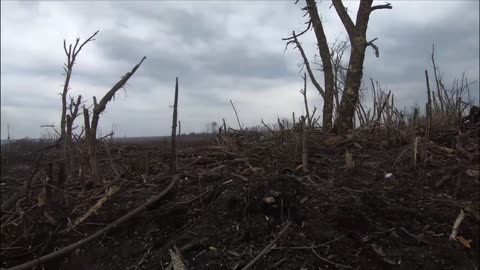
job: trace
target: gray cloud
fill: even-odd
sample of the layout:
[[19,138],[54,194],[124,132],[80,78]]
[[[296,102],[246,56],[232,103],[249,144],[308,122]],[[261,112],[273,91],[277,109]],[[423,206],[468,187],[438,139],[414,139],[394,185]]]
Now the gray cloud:
[[[298,51],[291,48],[284,52],[285,43],[280,40],[293,30],[300,31],[303,26],[303,2],[296,5],[288,1],[196,1],[38,2],[2,2],[1,51],[2,139],[6,136],[5,124],[9,122],[16,137],[39,137],[41,124],[59,121],[60,98],[57,94],[61,89],[64,80],[62,66],[65,61],[62,45],[63,37],[72,42],[77,37],[86,38],[96,30],[100,30],[97,40],[87,45],[79,56],[72,80],[72,95],[82,94],[89,102],[93,96],[100,97],[145,55],[147,59],[126,87],[126,96],[122,91],[109,106],[101,121],[102,130],[106,132],[115,124],[119,136],[132,136],[168,134],[175,76],[180,76],[180,118],[186,132],[204,130],[206,123],[224,118],[233,126],[236,121],[228,100],[233,98],[244,124],[257,125],[262,117],[267,121],[275,121],[277,116],[290,118],[292,110],[301,115],[303,111],[303,99],[297,91],[303,86],[296,65],[301,60]],[[418,1],[395,1],[393,10],[374,11],[367,37],[378,38],[381,57],[377,59],[371,50],[367,50],[364,79],[372,77],[393,91],[400,105],[425,102],[425,91],[423,70],[430,67],[429,57],[432,43],[437,45],[437,61],[449,80],[465,71],[471,80],[478,80],[479,4],[475,1],[436,2]],[[338,36],[346,37],[343,26],[328,2],[319,4],[329,41],[333,42]],[[300,39],[306,51],[311,58],[318,53],[313,32],[309,32]],[[309,102],[321,110],[322,100],[309,83]],[[350,14],[355,14],[358,3],[347,1]],[[323,77],[317,71],[320,82]],[[478,91],[478,83],[473,90]]]

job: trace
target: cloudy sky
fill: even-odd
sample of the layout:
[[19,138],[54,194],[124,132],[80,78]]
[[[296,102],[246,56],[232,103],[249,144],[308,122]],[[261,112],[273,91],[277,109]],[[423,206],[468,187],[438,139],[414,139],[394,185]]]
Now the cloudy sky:
[[[167,135],[170,129],[175,77],[180,79],[179,112],[183,132],[204,131],[208,122],[225,120],[234,128],[236,121],[228,99],[233,99],[242,122],[246,125],[258,125],[262,118],[267,122],[273,122],[278,117],[290,117],[293,111],[298,115],[304,112],[302,97],[299,93],[302,83],[297,65],[301,58],[297,50],[290,48],[286,51],[282,38],[288,36],[292,30],[303,31],[303,1],[296,5],[291,1],[82,1],[45,1],[39,2],[17,1],[1,1],[1,138],[5,139],[9,122],[12,138],[39,137],[43,132],[39,125],[58,123],[60,116],[60,93],[64,78],[62,67],[66,60],[63,50],[63,39],[73,43],[77,37],[84,39],[99,29],[97,40],[86,45],[78,57],[71,82],[71,96],[82,94],[90,105],[93,96],[100,97],[145,55],[146,60],[127,85],[108,106],[99,123],[105,135],[114,125],[118,136],[144,136]],[[431,66],[429,59],[433,42],[436,46],[437,60],[448,82],[465,72],[471,81],[479,80],[479,1],[392,1],[393,10],[377,10],[372,14],[367,35],[368,39],[379,38],[376,42],[380,49],[380,58],[376,58],[371,48],[367,49],[364,78],[373,78],[395,94],[397,104],[401,106],[424,103],[426,98],[424,76],[424,69]],[[319,6],[329,41],[333,42],[337,38],[346,39],[346,33],[329,1],[322,1]],[[316,53],[314,32],[309,32],[300,39],[308,55],[313,59]],[[318,93],[310,86],[309,95],[310,106],[323,107]],[[355,16],[359,2],[349,1],[345,3],[351,16]],[[478,100],[478,83],[471,88]],[[373,4],[385,4],[382,0]],[[321,74],[316,75],[323,82]]]

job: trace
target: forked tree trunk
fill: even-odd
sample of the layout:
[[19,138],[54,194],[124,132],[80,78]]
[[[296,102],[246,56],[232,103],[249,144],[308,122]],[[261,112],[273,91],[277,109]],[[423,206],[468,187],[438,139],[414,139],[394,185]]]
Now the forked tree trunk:
[[331,0],[348,34],[351,46],[351,51],[348,71],[347,72],[345,85],[339,109],[339,117],[336,121],[336,125],[337,133],[344,134],[353,128],[353,119],[355,115],[355,109],[357,105],[359,97],[359,91],[363,75],[363,66],[366,47],[370,45],[374,48],[378,58],[378,48],[371,42],[367,42],[366,37],[366,33],[368,25],[370,13],[375,10],[380,9],[392,9],[390,4],[372,6],[373,0],[362,0],[359,7],[355,24],[348,14],[341,0]]

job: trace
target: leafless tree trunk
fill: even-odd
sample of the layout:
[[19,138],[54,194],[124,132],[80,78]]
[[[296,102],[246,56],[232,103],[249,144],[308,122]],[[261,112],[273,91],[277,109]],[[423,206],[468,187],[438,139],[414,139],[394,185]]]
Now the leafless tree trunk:
[[325,129],[329,129],[332,127],[334,94],[334,76],[332,66],[331,56],[330,51],[327,40],[320,17],[316,5],[315,0],[306,0],[307,7],[306,8],[310,17],[317,41],[320,57],[322,61],[322,68],[324,75],[324,85],[325,91],[323,113],[323,126]]
[[302,116],[301,119],[301,125],[302,131],[301,129],[302,139],[302,165],[303,169],[305,172],[309,170],[308,159],[308,132],[309,128],[307,126],[306,118]]
[[75,167],[75,159],[73,153],[74,148],[73,139],[73,128],[74,130],[73,124],[78,115],[79,109],[82,102],[82,95],[78,95],[76,103],[73,98],[70,98],[69,110],[69,114],[67,115],[66,122],[66,147],[65,149],[67,166],[65,166],[67,177],[68,180],[71,177]]
[[309,113],[309,110],[307,96],[307,76],[305,73],[303,77],[302,77],[304,81],[304,87],[300,92],[303,96],[304,97],[304,101],[306,113],[306,117],[308,122],[308,126],[311,127],[312,125],[312,121],[311,117]]
[[230,102],[231,104],[233,109],[236,116],[237,121],[239,126],[240,131],[241,130],[243,129],[241,124],[240,121],[238,114],[234,105],[231,99],[230,98]]
[[339,118],[336,122],[336,129],[339,134],[343,134],[353,128],[353,118],[355,114],[355,110],[359,97],[359,91],[363,75],[363,66],[365,55],[365,51],[367,46],[374,48],[376,56],[379,57],[378,49],[373,43],[374,40],[367,42],[366,37],[366,33],[371,12],[378,9],[392,9],[391,4],[372,6],[373,0],[364,0],[360,1],[355,24],[354,24],[341,0],[333,0],[332,3],[344,26],[348,34],[351,46],[351,51],[350,55],[349,68],[347,72],[345,85],[339,109]]
[[[76,115],[72,115],[73,111],[71,111],[70,120],[68,120],[67,115],[67,97],[72,73],[76,58],[83,47],[87,43],[95,40],[94,38],[98,33],[100,31],[97,31],[93,34],[79,46],[80,38],[77,38],[75,44],[72,49],[72,44],[69,45],[67,50],[66,42],[64,39],[64,51],[67,57],[67,62],[64,66],[64,70],[66,74],[63,90],[61,94],[62,102],[62,110],[60,126],[60,134],[61,138],[60,145],[60,149],[62,149],[64,161],[67,166],[65,166],[66,171],[69,176],[73,168],[72,169],[72,164],[70,159],[71,155],[70,155],[72,144],[71,129]],[[79,96],[79,104],[82,97]],[[78,107],[76,107],[77,113],[78,111]]]
[[[308,25],[306,29],[297,35],[292,31],[292,37],[285,38],[282,40],[287,40],[287,46],[293,42],[299,50],[303,59],[303,63],[307,70],[312,83],[319,92],[324,100],[323,115],[323,128],[328,129],[332,128],[334,93],[334,78],[332,66],[330,50],[328,44],[321,20],[314,0],[306,0],[307,6],[303,10],[307,10],[307,13],[311,19],[306,23]],[[324,73],[324,90],[320,85],[315,78],[307,57],[302,47],[297,38],[307,32],[312,27],[312,25],[317,39],[319,53],[322,61],[322,70]]]
[[172,174],[176,174],[177,168],[176,169],[177,159],[176,151],[177,145],[176,135],[177,119],[178,95],[178,77],[176,78],[175,89],[175,93],[173,111],[172,127],[171,136],[171,150],[170,169],[170,173]]
[[433,66],[434,72],[435,81],[436,85],[438,98],[440,103],[440,107],[442,112],[445,112],[444,103],[445,103],[442,97],[443,96],[441,92],[440,91],[440,80],[437,73],[438,73],[438,68],[436,64],[434,55],[435,51],[435,47],[436,46],[432,45],[432,51],[431,58]]
[[428,124],[429,127],[431,122],[432,116],[432,107],[431,92],[429,80],[428,72],[429,71],[425,70],[425,74],[427,89],[427,96],[426,113]]
[[83,141],[81,141],[80,150],[80,168],[79,177],[82,190],[85,190],[87,181],[85,180],[86,175],[90,175],[90,170],[89,157],[90,155],[88,154],[90,145],[89,141],[91,137],[90,134],[90,121],[89,112],[85,105],[83,107],[84,122],[84,126],[85,136]]
[[105,109],[108,102],[111,101],[117,91],[123,87],[140,66],[147,57],[143,57],[141,61],[129,72],[126,73],[105,95],[100,101],[101,102],[97,103],[96,97],[93,97],[94,105],[91,122],[89,124],[88,110],[84,109],[84,113],[86,113],[85,120],[86,141],[88,145],[88,155],[90,167],[90,179],[96,183],[100,183],[100,179],[98,173],[96,155],[96,144],[97,140],[96,137],[99,119],[101,114]]

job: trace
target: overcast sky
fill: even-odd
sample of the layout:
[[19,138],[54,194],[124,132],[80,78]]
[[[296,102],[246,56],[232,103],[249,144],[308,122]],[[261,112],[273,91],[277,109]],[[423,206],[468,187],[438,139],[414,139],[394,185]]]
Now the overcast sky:
[[[258,125],[262,118],[267,122],[274,122],[277,117],[291,117],[292,111],[299,115],[303,113],[303,100],[299,92],[303,85],[297,65],[301,58],[298,51],[290,48],[285,52],[285,44],[281,39],[289,35],[292,30],[300,31],[304,29],[303,0],[295,6],[293,1],[83,1],[45,1],[39,2],[17,1],[1,1],[1,138],[5,139],[9,122],[12,138],[39,137],[42,132],[40,125],[55,123],[58,127],[61,106],[59,94],[64,80],[63,65],[66,61],[63,49],[63,39],[73,43],[78,36],[83,40],[99,29],[97,40],[86,45],[78,57],[72,77],[70,95],[82,94],[90,105],[93,96],[100,98],[145,55],[146,60],[126,86],[107,107],[100,120],[101,131],[106,135],[114,123],[117,136],[152,136],[169,134],[175,77],[179,76],[180,85],[179,106],[179,119],[185,132],[203,132],[209,122],[226,120],[229,125],[236,127],[235,117],[228,99],[235,103],[242,122],[246,125]],[[378,38],[376,44],[380,49],[380,58],[376,58],[371,48],[367,48],[364,79],[374,78],[395,95],[397,104],[401,106],[424,104],[426,98],[424,69],[429,68],[432,43],[436,45],[437,61],[448,82],[465,72],[471,81],[479,80],[479,1],[392,1],[393,10],[377,10],[372,13],[367,34],[368,39]],[[329,43],[337,38],[346,39],[346,33],[329,0],[318,3]],[[308,55],[312,60],[316,53],[314,32],[310,31],[300,39]],[[322,100],[311,86],[308,90],[310,106],[322,107]],[[355,17],[359,2],[349,1],[345,3],[351,16]],[[478,100],[478,83],[471,88]],[[318,79],[323,83],[323,76],[317,72]],[[382,0],[373,4],[385,4]]]

